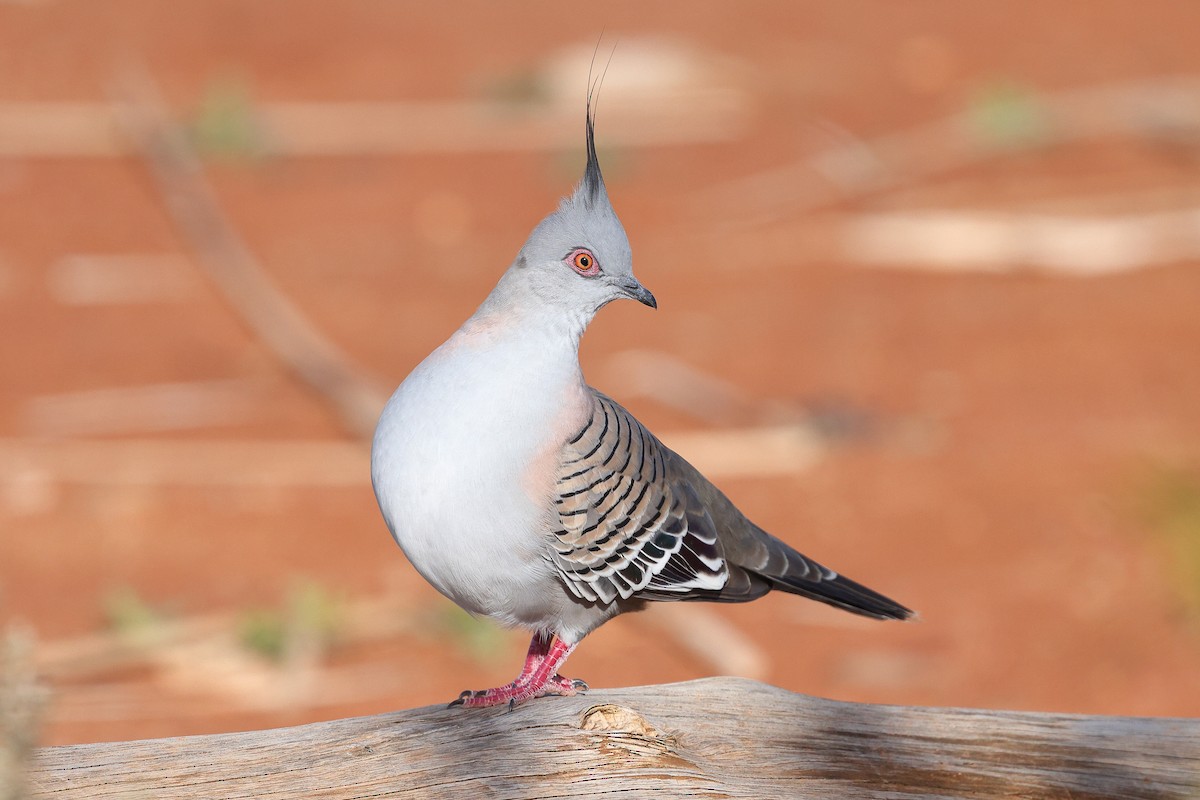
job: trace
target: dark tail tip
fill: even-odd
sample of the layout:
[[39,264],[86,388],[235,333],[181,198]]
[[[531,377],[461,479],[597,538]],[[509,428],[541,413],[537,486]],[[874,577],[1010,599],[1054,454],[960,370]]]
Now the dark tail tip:
[[879,593],[839,574],[819,581],[805,580],[789,580],[785,578],[770,578],[775,587],[784,591],[804,596],[859,615],[882,620],[906,620],[916,616],[914,611]]

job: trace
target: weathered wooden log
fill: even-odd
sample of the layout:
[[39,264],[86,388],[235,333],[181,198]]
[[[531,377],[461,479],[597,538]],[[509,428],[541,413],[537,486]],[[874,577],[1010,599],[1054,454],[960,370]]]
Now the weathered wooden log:
[[97,798],[598,798],[695,797],[750,798],[1054,798],[1058,800],[1194,800],[1200,797],[1200,720],[1111,717],[853,704],[799,695],[748,680],[722,678],[668,685],[592,692],[582,697],[537,699],[513,710],[431,707],[267,731],[43,748],[37,752],[29,777],[34,797]]

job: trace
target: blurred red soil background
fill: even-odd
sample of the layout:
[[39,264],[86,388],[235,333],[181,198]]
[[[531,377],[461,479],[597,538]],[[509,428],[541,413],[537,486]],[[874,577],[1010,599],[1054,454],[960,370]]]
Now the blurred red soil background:
[[285,296],[377,386],[391,388],[476,307],[537,222],[580,175],[586,70],[602,28],[599,62],[617,42],[600,102],[598,135],[610,193],[630,235],[638,275],[661,301],[657,314],[630,303],[606,308],[583,342],[584,373],[700,466],[757,522],[816,558],[920,610],[916,624],[875,624],[788,596],[743,607],[661,607],[605,625],[572,656],[567,673],[606,688],[739,672],[797,691],[857,701],[1145,715],[1200,715],[1200,91],[1200,6],[1178,3],[749,3],[491,4],[32,1],[0,5],[0,623],[36,637],[34,661],[50,690],[40,741],[51,744],[258,728],[429,704],[510,679],[520,665],[524,636],[465,619],[421,581],[391,541],[371,497],[367,449],[324,396],[284,366],[208,276],[142,152],[109,115],[124,74],[148,75],[197,152],[229,223]]

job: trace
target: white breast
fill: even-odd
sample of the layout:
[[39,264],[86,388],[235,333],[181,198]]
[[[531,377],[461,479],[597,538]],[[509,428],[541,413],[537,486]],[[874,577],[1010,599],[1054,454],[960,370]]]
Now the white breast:
[[545,599],[530,595],[531,586],[558,590],[545,554],[551,509],[548,504],[559,447],[585,415],[583,387],[574,348],[563,348],[560,336],[548,341],[527,332],[508,338],[500,330],[481,333],[465,328],[421,363],[396,391],[381,416],[372,449],[372,479],[378,501],[392,534],[416,569],[443,594],[471,612],[491,616],[509,624],[540,625]]

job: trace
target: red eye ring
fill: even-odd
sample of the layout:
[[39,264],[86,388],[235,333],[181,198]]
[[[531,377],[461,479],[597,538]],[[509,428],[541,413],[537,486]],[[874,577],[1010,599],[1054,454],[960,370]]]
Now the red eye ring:
[[581,276],[590,277],[597,275],[600,271],[599,263],[591,251],[585,248],[575,248],[563,261]]

